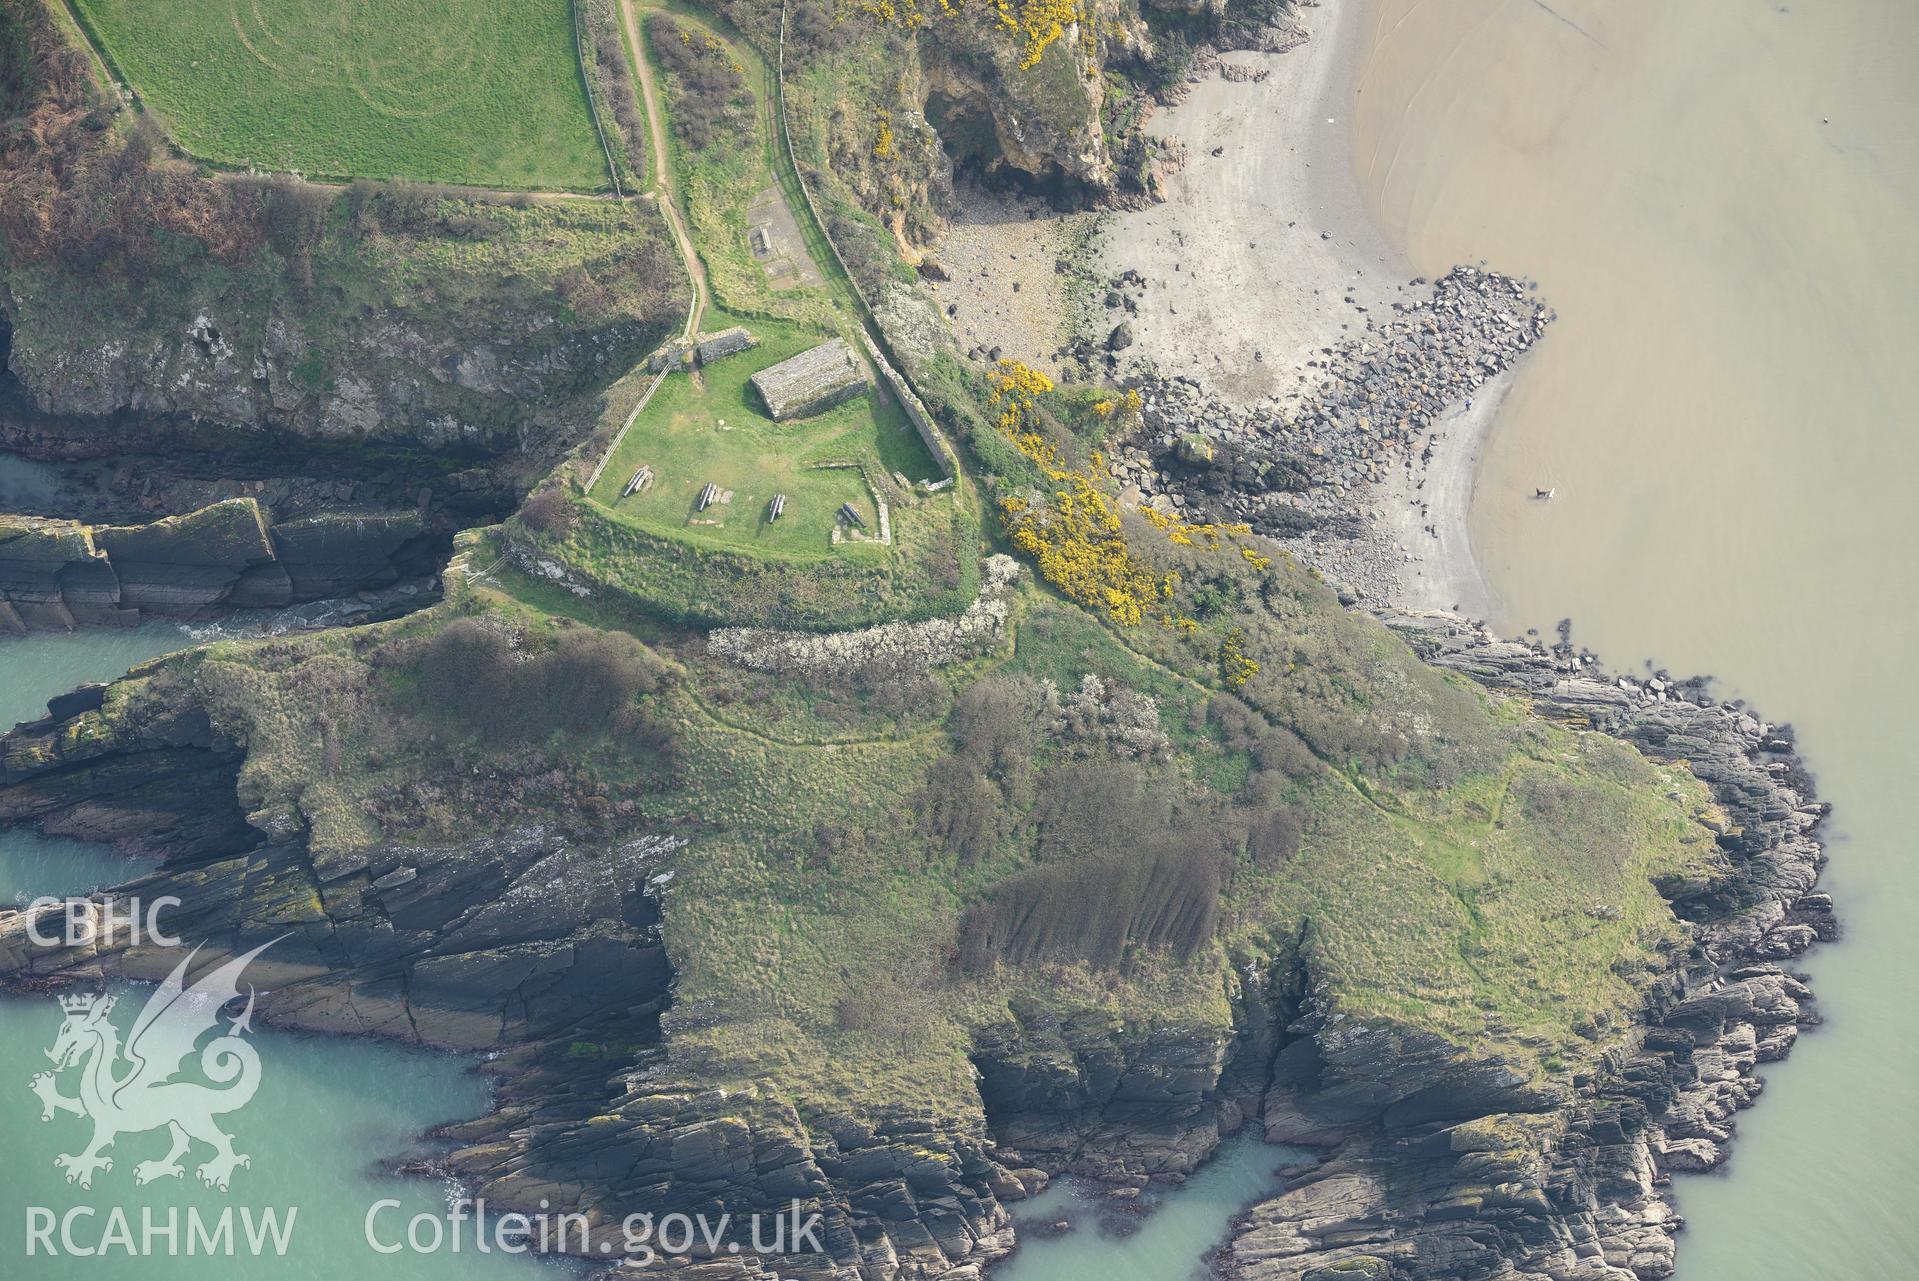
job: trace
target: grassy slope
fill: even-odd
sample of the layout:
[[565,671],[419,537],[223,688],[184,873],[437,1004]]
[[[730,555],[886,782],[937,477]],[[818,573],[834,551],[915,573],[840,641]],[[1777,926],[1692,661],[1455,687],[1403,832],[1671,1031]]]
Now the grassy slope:
[[[978,530],[968,497],[950,492],[930,497],[902,491],[891,478],[930,479],[938,474],[896,403],[877,387],[866,396],[803,422],[778,425],[768,418],[747,381],[753,372],[837,335],[860,351],[854,300],[842,276],[824,271],[821,284],[774,289],[747,247],[749,205],[775,183],[771,106],[759,57],[676,7],[671,19],[697,38],[719,40],[755,95],[752,146],[725,139],[699,150],[673,129],[668,156],[687,199],[696,248],[709,270],[717,305],[702,324],[710,332],[737,321],[762,338],[760,347],[721,360],[694,379],[672,372],[625,437],[591,495],[578,504],[579,526],[563,541],[546,536],[545,545],[628,605],[630,616],[706,625],[739,622],[825,629],[960,612],[976,590]],[[849,501],[877,527],[871,492],[855,471],[814,469],[822,461],[858,461],[889,504],[894,545],[829,541],[834,511]],[[692,501],[709,480],[736,495],[717,515],[692,513]],[[595,443],[610,440],[634,400],[615,391]],[[642,462],[660,473],[654,489],[623,500],[618,495]],[[663,73],[668,121],[687,106],[673,76]],[[765,505],[777,491],[788,494],[788,513],[776,526],[763,521]],[[648,32],[667,17],[649,14]]]
[[521,0],[511,5],[383,0],[377,5],[338,5],[319,0],[277,0],[270,4],[236,4],[212,0],[75,0],[112,63],[162,116],[185,150],[217,163],[318,175],[468,182],[512,189],[599,190],[608,184],[605,164],[584,99],[568,0]]
[[[727,678],[672,628],[645,633],[658,653],[678,656],[675,685],[648,701],[677,744],[671,769],[617,741],[559,741],[519,752],[449,736],[409,699],[404,647],[461,614],[490,614],[535,637],[568,622],[618,626],[622,610],[502,571],[487,585],[452,577],[450,601],[427,614],[353,632],[267,642],[228,642],[172,662],[251,748],[241,788],[251,810],[299,814],[312,828],[319,853],[379,840],[445,840],[509,820],[556,822],[592,842],[668,827],[692,841],[677,861],[665,919],[679,996],[667,1023],[675,1073],[710,1084],[761,1083],[809,1108],[909,1108],[964,1120],[975,1112],[967,1053],[976,1029],[1004,1021],[1011,1006],[1113,1015],[1138,1035],[1225,1029],[1236,975],[1299,947],[1343,1010],[1433,1032],[1551,1078],[1581,1069],[1628,1017],[1652,963],[1683,934],[1650,882],[1658,873],[1712,858],[1702,790],[1600,735],[1534,723],[1517,709],[1435,675],[1388,641],[1367,695],[1404,681],[1401,705],[1433,723],[1414,755],[1470,741],[1469,770],[1435,784],[1412,759],[1387,768],[1330,760],[1310,770],[1295,792],[1309,819],[1298,855],[1273,868],[1238,859],[1218,939],[1187,960],[1146,953],[1119,976],[1056,963],[967,977],[950,967],[961,911],[1033,858],[1018,842],[967,868],[915,834],[911,817],[927,767],[947,750],[946,696],[935,690],[898,715],[833,727],[807,723],[790,705],[718,696]],[[1140,653],[1138,632],[1117,632],[1030,583],[1021,589],[1015,634],[994,655],[935,674],[947,692],[997,671],[1075,684],[1086,671],[1155,695],[1175,756],[1176,787],[1232,794],[1246,781],[1246,763],[1194,713],[1219,690],[1201,665]],[[1344,627],[1343,611],[1302,572],[1280,563],[1268,572],[1312,595],[1304,626]],[[471,536],[474,563],[493,563],[490,539]],[[783,682],[801,702],[832,693]]]
[[[367,338],[400,326],[431,341],[450,341],[468,348],[510,336],[520,341],[519,359],[605,329],[632,360],[660,339],[679,305],[658,215],[643,206],[571,202],[515,207],[453,199],[436,202],[432,217],[404,228],[353,224],[341,200],[308,258],[315,287],[299,287],[290,261],[268,246],[243,265],[223,266],[178,237],[155,239],[168,288],[131,290],[119,279],[81,276],[53,263],[16,263],[11,271],[19,352],[85,352],[126,343],[129,335],[180,334],[201,314],[213,315],[243,359],[252,359],[272,320],[289,325],[305,349],[290,371],[295,395],[331,395],[342,378],[366,378],[389,356],[404,367],[410,353]],[[441,379],[419,380],[420,404],[502,432],[513,430],[526,411],[512,400]],[[549,374],[539,379],[544,399],[556,399],[585,390],[601,371],[584,369],[571,383]]]
[[[719,303],[734,312],[809,321],[826,332],[842,332],[852,341],[850,292],[822,246],[807,245],[826,282],[826,288],[774,288],[749,248],[750,206],[778,184],[776,100],[770,70],[756,49],[722,32],[711,19],[682,4],[668,4],[665,14],[648,14],[643,20],[649,48],[653,31],[668,22],[698,41],[717,40],[740,70],[741,102],[750,94],[753,135],[750,146],[728,137],[702,149],[691,148],[678,128],[669,129],[669,147],[680,179],[686,211]],[[667,90],[664,111],[670,125],[686,103],[673,75],[662,74]],[[788,202],[798,200],[798,192],[787,191]]]
[[[1535,723],[1519,708],[1421,667],[1393,637],[1344,611],[1312,576],[1284,559],[1256,567],[1230,545],[1215,554],[1159,547],[1149,559],[1182,575],[1180,606],[1199,622],[1189,636],[1153,624],[1121,632],[1030,584],[1019,593],[1014,634],[1000,654],[944,671],[903,710],[865,690],[743,675],[708,664],[687,641],[679,795],[652,801],[661,817],[683,804],[718,825],[681,860],[667,919],[682,1003],[668,1023],[680,1067],[704,1079],[777,1079],[815,1105],[914,1103],[942,1113],[971,1107],[965,1052],[973,1030],[1004,1018],[1010,1004],[1111,1013],[1135,1028],[1223,1029],[1238,972],[1299,949],[1349,1013],[1398,1021],[1552,1077],[1590,1060],[1636,1006],[1646,974],[1684,932],[1651,885],[1657,874],[1714,860],[1699,785],[1659,770],[1604,736]],[[1186,961],[1148,954],[1122,977],[1065,964],[962,978],[949,965],[961,912],[1030,861],[1031,852],[1009,846],[969,869],[912,833],[907,822],[924,768],[948,748],[940,723],[959,688],[991,671],[1044,678],[1070,690],[1087,671],[1156,697],[1183,788],[1233,798],[1255,765],[1207,724],[1203,707],[1224,688],[1217,656],[1222,637],[1237,629],[1262,670],[1238,692],[1268,724],[1297,733],[1317,758],[1290,793],[1307,818],[1300,851],[1279,867],[1236,866],[1216,943]],[[822,150],[826,114],[851,81],[808,72],[800,109],[817,117],[797,141]],[[550,588],[508,577],[521,600],[556,599]],[[870,1022],[845,1017],[849,1000],[882,1011]],[[718,622],[738,600],[709,600]],[[849,50],[833,67],[864,64]],[[750,605],[732,619],[759,621]]]
[[[834,514],[841,503],[851,503],[876,531],[878,518],[869,491],[855,470],[818,468],[821,462],[857,461],[886,475],[898,470],[912,482],[938,476],[896,403],[878,391],[799,422],[776,423],[749,384],[752,373],[818,344],[821,336],[798,323],[747,319],[743,322],[762,340],[758,348],[726,358],[702,370],[699,383],[681,374],[670,375],[613,457],[592,497],[651,532],[715,546],[745,548],[776,554],[818,555],[829,553]],[[693,501],[708,480],[735,492],[730,505],[694,514]],[[641,463],[653,466],[659,478],[652,487],[623,499],[619,495]],[[773,525],[763,520],[766,504],[780,491],[789,497],[785,516]],[[731,317],[712,315],[707,327],[724,327]]]
[[[665,914],[679,992],[667,1026],[676,1071],[709,1084],[760,1082],[817,1107],[911,1105],[963,1117],[976,1110],[966,1052],[973,1030],[1004,1018],[1010,1003],[1123,1014],[1129,1028],[1223,1029],[1236,972],[1304,946],[1335,1001],[1356,1014],[1392,1018],[1555,1075],[1589,1058],[1637,1000],[1636,978],[1681,932],[1650,884],[1656,873],[1710,858],[1701,791],[1600,736],[1530,722],[1514,707],[1421,667],[1395,639],[1345,612],[1311,576],[1284,559],[1256,568],[1235,551],[1167,553],[1199,625],[1189,637],[1151,624],[1121,633],[1033,585],[1022,590],[1015,632],[999,654],[933,675],[937,687],[884,717],[860,705],[836,734],[817,718],[818,703],[849,691],[788,687],[766,703],[718,695],[731,676],[693,660],[650,710],[673,729],[678,755],[670,774],[617,741],[555,742],[521,755],[441,737],[407,700],[406,675],[379,654],[464,612],[488,612],[524,629],[551,630],[561,615],[630,629],[662,649],[699,647],[676,623],[729,621],[846,622],[915,611],[956,612],[972,594],[964,582],[928,585],[914,570],[914,543],[937,524],[901,520],[903,547],[883,565],[830,557],[831,572],[793,573],[772,559],[718,556],[610,518],[582,500],[580,530],[550,547],[595,584],[587,599],[502,569],[498,588],[453,581],[446,605],[391,625],[286,641],[230,642],[170,664],[250,746],[243,790],[250,810],[301,815],[322,852],[374,840],[444,839],[510,818],[546,818],[609,839],[652,823],[687,833]],[[1059,963],[968,978],[949,965],[963,908],[1034,857],[1014,842],[968,868],[917,835],[909,816],[927,767],[949,748],[941,721],[956,689],[995,669],[1070,686],[1088,671],[1155,696],[1182,790],[1232,797],[1247,783],[1250,761],[1211,732],[1199,709],[1223,689],[1216,646],[1235,627],[1262,670],[1238,692],[1266,720],[1314,746],[1292,793],[1308,817],[1299,853],[1276,867],[1237,863],[1218,940],[1186,960],[1149,953],[1120,977]],[[949,549],[969,560],[981,541],[950,494]],[[848,1019],[848,1002],[879,1012],[876,1019]]]
[[[1711,855],[1698,785],[1671,783],[1631,752],[1598,735],[1517,725],[1494,766],[1439,789],[1326,770],[1300,790],[1311,821],[1300,854],[1276,870],[1239,864],[1218,943],[1185,962],[1147,955],[1128,976],[1098,975],[1064,964],[962,979],[949,968],[959,911],[1031,857],[1015,849],[968,870],[904,830],[920,772],[945,743],[923,720],[897,727],[886,741],[817,748],[770,742],[730,728],[690,759],[684,783],[731,828],[682,864],[667,922],[687,1015],[669,1021],[698,1065],[744,1079],[774,1071],[816,1102],[912,1100],[941,1111],[968,1097],[963,1054],[973,1029],[1003,1019],[1009,1004],[1116,1013],[1136,1027],[1224,1028],[1235,969],[1288,954],[1306,922],[1312,962],[1345,1010],[1404,1022],[1549,1073],[1569,1071],[1597,1049],[1576,1028],[1618,1026],[1636,1004],[1645,965],[1682,933],[1650,882],[1656,873]],[[1014,644],[1000,656],[952,673],[960,683],[994,669],[1049,676],[1070,686],[1087,670],[1156,694],[1182,773],[1197,788],[1233,788],[1245,766],[1193,727],[1192,706],[1212,692],[1131,651],[1113,631],[1031,589]],[[724,709],[732,722],[790,734],[792,718],[737,702]],[[846,1028],[840,1011],[852,999],[882,1011],[871,1026]],[[819,822],[852,832],[825,857],[816,852]],[[1499,707],[1473,696],[1475,717],[1511,720]],[[1616,920],[1588,909],[1618,908]]]
[[[149,386],[170,389],[202,385],[205,371],[174,366],[193,357],[186,330],[203,315],[224,336],[234,369],[269,368],[273,413],[295,429],[308,429],[346,399],[362,425],[379,419],[374,435],[396,440],[459,423],[491,445],[510,434],[525,446],[531,405],[545,408],[597,387],[658,342],[683,290],[658,211],[641,202],[459,198],[428,187],[357,185],[343,193],[281,180],[263,183],[205,174],[152,150],[138,113],[124,110],[77,68],[46,84],[20,76],[11,109],[33,117],[34,147],[16,147],[18,166],[0,177],[12,219],[0,254],[14,334],[13,368],[29,386],[65,397],[86,392],[104,375],[106,390],[124,396],[135,365]],[[27,0],[12,31],[77,43],[54,15]],[[477,368],[452,370],[447,356],[473,356]],[[366,413],[367,389],[387,402]]]

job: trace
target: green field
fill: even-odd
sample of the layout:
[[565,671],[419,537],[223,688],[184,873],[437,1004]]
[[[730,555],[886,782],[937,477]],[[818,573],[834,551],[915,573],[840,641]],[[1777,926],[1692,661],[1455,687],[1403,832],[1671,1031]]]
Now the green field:
[[[748,380],[757,371],[822,342],[828,336],[794,323],[749,319],[744,322],[762,340],[758,348],[722,359],[694,375],[671,373],[619,447],[592,496],[624,518],[646,529],[706,545],[798,555],[830,553],[835,514],[842,503],[851,503],[867,522],[867,533],[878,534],[877,512],[867,485],[855,468],[823,468],[821,463],[858,463],[887,475],[900,471],[911,481],[937,478],[937,471],[896,404],[880,389],[804,421],[777,423],[769,417]],[[652,466],[658,479],[643,491],[622,499],[620,493],[641,464]],[[731,493],[731,499],[696,513],[696,499],[708,481]],[[780,492],[788,497],[784,514],[778,522],[766,521],[767,505]],[[724,329],[734,318],[713,313],[708,325]]]
[[299,172],[310,177],[363,177],[455,182],[528,190],[600,190],[608,185],[606,166],[584,94],[568,0],[456,0],[432,5],[420,0],[72,0],[90,35],[187,152],[217,164]]

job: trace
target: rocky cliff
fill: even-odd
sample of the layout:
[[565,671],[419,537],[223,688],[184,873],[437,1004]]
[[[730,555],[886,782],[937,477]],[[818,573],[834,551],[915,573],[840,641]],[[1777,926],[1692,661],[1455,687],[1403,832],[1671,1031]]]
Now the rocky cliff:
[[[182,897],[186,932],[236,951],[277,936],[261,1010],[283,1023],[492,1050],[500,1094],[490,1115],[452,1130],[451,1167],[496,1205],[566,1204],[590,1216],[593,1254],[631,1212],[819,1213],[825,1252],[771,1261],[691,1260],[686,1277],[968,1278],[1014,1245],[1004,1206],[1069,1170],[1128,1186],[1184,1178],[1228,1132],[1256,1123],[1269,1140],[1322,1149],[1327,1158],[1249,1215],[1219,1265],[1235,1278],[1657,1278],[1671,1274],[1676,1219],[1661,1190],[1669,1173],[1720,1162],[1734,1112],[1757,1093],[1753,1064],[1782,1056],[1811,1015],[1806,987],[1780,964],[1833,931],[1830,902],[1813,891],[1821,817],[1785,731],[1710,700],[1699,683],[1602,681],[1577,654],[1502,643],[1452,618],[1399,620],[1430,662],[1529,698],[1543,716],[1630,740],[1656,759],[1689,762],[1715,795],[1720,859],[1660,887],[1691,927],[1693,947],[1639,983],[1649,1000],[1642,1023],[1581,1029],[1607,1048],[1570,1076],[1353,1009],[1325,969],[1314,923],[1227,974],[1224,999],[1189,1012],[1120,1017],[1101,1003],[1018,996],[970,1031],[971,1088],[930,1101],[911,1088],[864,1099],[805,1088],[806,1064],[745,1084],[703,1058],[699,1031],[740,1017],[677,1004],[676,959],[674,914],[711,912],[675,883],[696,875],[667,831],[588,843],[536,825],[443,844],[315,838],[323,810],[260,772],[287,747],[162,659],[112,688],[80,691],[0,741],[0,819],[164,853],[159,870],[117,893]],[[140,950],[30,947],[18,914],[0,917],[0,963],[15,981],[157,975],[173,958]],[[388,643],[369,635],[353,645],[372,655]],[[803,1051],[811,1035],[777,1022]]]
[[1252,0],[1241,3],[1035,0],[989,6],[872,0],[833,25],[790,22],[788,96],[797,146],[804,156],[817,148],[851,196],[894,231],[911,256],[940,233],[940,216],[951,209],[954,174],[1048,193],[1064,205],[1156,200],[1166,170],[1177,164],[1144,129],[1158,103],[1176,95],[1198,49],[1282,46],[1288,42],[1286,4]]
[[[381,846],[343,856],[311,850],[302,823],[281,811],[244,811],[239,775],[246,751],[157,663],[137,672],[135,688],[95,686],[55,701],[49,718],[19,726],[0,743],[0,822],[33,822],[45,831],[164,856],[158,871],[122,886],[118,893],[144,899],[177,895],[182,932],[238,952],[284,934],[257,968],[273,992],[266,1013],[295,1026],[386,1035],[454,1048],[490,1048],[582,1032],[597,1021],[614,1020],[634,1036],[665,1004],[668,976],[645,880],[674,842],[641,836],[613,851],[584,851],[551,832],[531,827],[447,847]],[[164,949],[108,943],[41,949],[26,944],[23,913],[0,915],[0,965],[17,978],[107,973],[160,978],[178,960]]]
[[[659,1017],[672,1001],[672,972],[661,937],[663,866],[682,842],[671,835],[638,835],[612,848],[585,847],[547,829],[522,828],[449,846],[377,845],[344,852],[313,846],[303,818],[253,796],[241,775],[248,749],[204,710],[163,659],[112,688],[94,686],[54,700],[48,718],[20,726],[0,741],[0,823],[34,822],[45,831],[164,855],[159,869],[92,900],[96,922],[122,897],[182,899],[168,929],[211,942],[208,962],[278,939],[251,971],[261,983],[260,1014],[286,1026],[387,1036],[444,1048],[491,1051],[497,1106],[486,1118],[447,1131],[460,1144],[447,1163],[493,1204],[534,1208],[544,1196],[587,1213],[595,1225],[589,1257],[603,1240],[622,1248],[624,1214],[712,1211],[821,1214],[827,1253],[783,1261],[781,1276],[943,1276],[952,1261],[1004,1254],[1012,1239],[990,1185],[1000,1176],[981,1126],[955,1131],[907,1105],[877,1114],[804,1112],[774,1091],[720,1091],[682,1074],[661,1047]],[[0,973],[15,985],[165,976],[178,956],[126,940],[46,948],[29,941],[27,913],[0,909]],[[677,1276],[745,1276],[730,1263]]]
[[361,184],[346,192],[296,181],[205,173],[171,157],[154,127],[96,84],[88,62],[38,0],[8,0],[0,9],[9,92],[0,113],[0,354],[6,358],[0,389],[22,411],[111,426],[128,413],[167,424],[174,433],[218,445],[237,436],[390,445],[473,459],[571,443],[585,423],[575,403],[620,375],[678,320],[684,283],[655,210],[644,204],[539,201],[417,186]]
[[184,515],[139,525],[93,525],[76,521],[0,516],[0,631],[72,627],[85,624],[134,625],[149,616],[196,619],[230,608],[273,608],[392,587],[406,579],[419,580],[408,590],[415,595],[444,561],[450,541],[421,512],[367,513],[309,517],[276,523],[253,498],[235,498]]
[[1673,1275],[1679,1219],[1666,1192],[1672,1173],[1711,1170],[1725,1159],[1736,1113],[1759,1095],[1755,1065],[1785,1057],[1802,1027],[1817,1022],[1805,981],[1782,964],[1837,932],[1830,898],[1813,889],[1824,856],[1815,834],[1826,813],[1794,751],[1790,731],[1710,698],[1704,681],[1606,679],[1589,655],[1504,642],[1452,615],[1401,615],[1391,619],[1431,662],[1529,697],[1540,714],[1620,736],[1657,760],[1685,764],[1708,784],[1725,817],[1718,839],[1729,860],[1725,876],[1662,886],[1695,930],[1692,950],[1656,984],[1641,1026],[1564,1094],[1543,1094],[1502,1078],[1495,1064],[1473,1077],[1421,1081],[1418,1055],[1378,1042],[1376,1030],[1340,1026],[1338,1013],[1306,1003],[1278,1058],[1264,1117],[1267,1138],[1325,1149],[1325,1161],[1248,1214],[1218,1264],[1220,1275],[1244,1281],[1412,1280],[1506,1277],[1646,1281]]

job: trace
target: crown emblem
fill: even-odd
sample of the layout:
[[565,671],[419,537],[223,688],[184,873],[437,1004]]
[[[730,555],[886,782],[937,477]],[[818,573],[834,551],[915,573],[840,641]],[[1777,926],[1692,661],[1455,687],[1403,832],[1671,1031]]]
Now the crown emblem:
[[104,1008],[112,1005],[111,997],[103,1002],[99,994],[89,993],[72,995],[64,995],[58,998],[62,1009],[66,1014],[78,1014],[90,1012],[97,1004]]

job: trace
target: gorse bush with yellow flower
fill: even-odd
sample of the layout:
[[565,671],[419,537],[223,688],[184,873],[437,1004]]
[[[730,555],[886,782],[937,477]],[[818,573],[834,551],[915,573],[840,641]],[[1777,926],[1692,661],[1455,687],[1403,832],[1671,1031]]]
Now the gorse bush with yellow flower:
[[[1081,44],[1088,44],[1094,28],[1089,0],[990,0],[991,21],[1001,30],[1018,40],[1021,71],[1036,66],[1049,48],[1077,24],[1085,35]],[[845,0],[850,7],[886,25],[909,31],[917,31],[936,19],[954,17],[964,11],[966,0],[936,0],[933,6],[923,8],[918,0]]]
[[[1119,507],[1094,478],[1104,462],[1097,450],[1091,454],[1092,472],[1074,469],[1047,438],[1040,398],[1056,390],[1045,373],[1010,358],[999,362],[987,375],[996,427],[1037,470],[1045,490],[1038,494],[1008,494],[997,501],[1003,527],[1014,546],[1032,559],[1041,575],[1074,601],[1098,611],[1122,626],[1134,626],[1151,617],[1190,635],[1198,625],[1180,613],[1173,601],[1179,575],[1157,571],[1128,544]],[[1248,526],[1191,522],[1143,507],[1138,514],[1176,545],[1212,551],[1251,533]],[[1098,401],[1113,406],[1108,412],[1137,413],[1137,392]],[[1244,545],[1240,553],[1259,569],[1271,562]],[[1252,673],[1259,668],[1247,658]]]
[[1002,360],[987,376],[998,428],[1037,469],[1051,493],[1039,502],[1017,495],[1003,496],[998,505],[1003,527],[1015,547],[1032,559],[1041,575],[1076,602],[1102,612],[1121,625],[1135,625],[1162,611],[1173,593],[1174,577],[1158,574],[1135,555],[1125,540],[1119,509],[1088,474],[1071,469],[1044,435],[1036,398],[1053,390],[1052,379],[1016,360]]
[[1243,652],[1244,634],[1241,628],[1235,627],[1229,630],[1221,642],[1219,652],[1219,661],[1221,676],[1228,686],[1236,689],[1244,685],[1260,671],[1260,665]]

